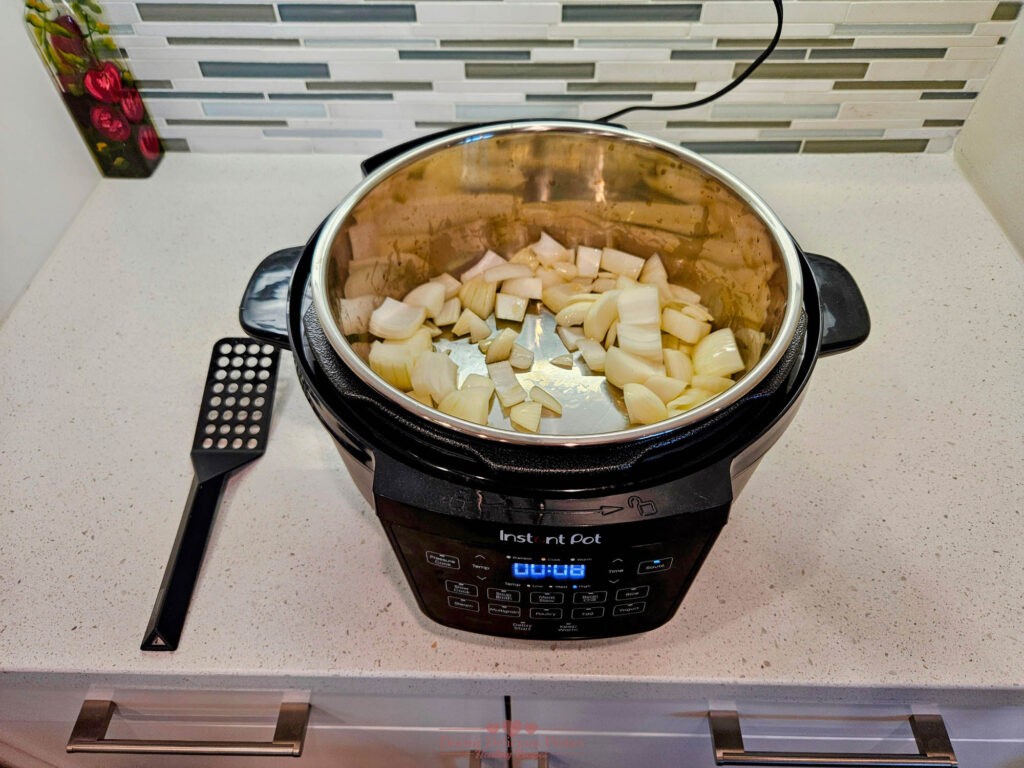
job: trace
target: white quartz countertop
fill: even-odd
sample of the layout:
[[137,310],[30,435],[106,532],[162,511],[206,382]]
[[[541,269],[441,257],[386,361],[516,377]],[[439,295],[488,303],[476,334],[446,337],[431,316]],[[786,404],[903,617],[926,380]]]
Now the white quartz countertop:
[[1019,382],[1024,376],[1022,261],[956,168],[951,155],[821,156],[730,156],[718,160],[766,198],[804,248],[839,259],[858,280],[872,313],[873,335],[855,351],[820,360],[797,418],[754,475],[674,620],[651,633],[614,640],[553,643],[492,639],[443,628],[421,616],[372,510],[356,492],[329,437],[304,399],[289,358],[284,358],[266,456],[233,478],[223,500],[178,652],[145,654],[138,649],[191,483],[190,447],[211,346],[221,336],[240,335],[236,308],[252,268],[272,250],[302,243],[359,177],[356,156],[170,156],[150,181],[102,181],[0,331],[0,672],[128,675],[438,680],[619,681],[704,685],[761,685],[1013,689],[1024,684],[1024,413]]

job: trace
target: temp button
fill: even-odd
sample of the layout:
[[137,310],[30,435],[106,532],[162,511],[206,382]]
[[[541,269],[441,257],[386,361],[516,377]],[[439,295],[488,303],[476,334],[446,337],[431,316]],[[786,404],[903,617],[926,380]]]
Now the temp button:
[[673,562],[673,558],[669,557],[652,560],[644,561],[639,563],[637,571],[639,575],[651,574],[663,572],[671,569]]
[[429,564],[443,568],[456,570],[460,569],[460,563],[459,558],[451,555],[436,552],[426,551],[426,559]]

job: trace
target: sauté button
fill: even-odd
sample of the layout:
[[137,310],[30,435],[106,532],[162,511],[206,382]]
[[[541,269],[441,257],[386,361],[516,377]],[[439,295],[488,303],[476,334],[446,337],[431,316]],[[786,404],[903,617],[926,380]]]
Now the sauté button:
[[480,608],[478,601],[460,597],[448,596],[448,604],[450,607],[466,611],[479,612]]
[[658,559],[639,562],[637,573],[640,575],[658,573],[671,569],[674,558],[668,557]]

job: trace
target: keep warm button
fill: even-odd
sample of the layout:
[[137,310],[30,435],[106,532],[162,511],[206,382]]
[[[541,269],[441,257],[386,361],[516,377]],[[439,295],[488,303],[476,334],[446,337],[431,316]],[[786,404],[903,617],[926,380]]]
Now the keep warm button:
[[639,562],[637,573],[641,575],[659,573],[671,569],[673,562],[673,557],[664,558]]

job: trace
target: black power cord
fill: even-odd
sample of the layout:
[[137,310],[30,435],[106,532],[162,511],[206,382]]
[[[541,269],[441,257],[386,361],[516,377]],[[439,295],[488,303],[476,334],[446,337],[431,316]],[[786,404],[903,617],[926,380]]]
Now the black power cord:
[[732,90],[742,83],[750,74],[762,64],[775,49],[780,39],[783,26],[783,15],[782,0],[772,0],[777,16],[777,24],[775,33],[769,45],[751,63],[742,73],[721,89],[710,95],[694,101],[675,105],[660,105],[656,106],[642,105],[631,106],[597,119],[596,122],[606,123],[628,113],[641,110],[652,111],[673,111],[694,108],[714,101]]

